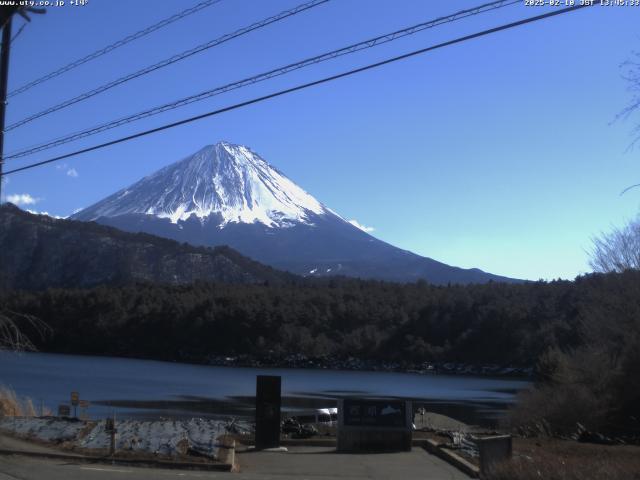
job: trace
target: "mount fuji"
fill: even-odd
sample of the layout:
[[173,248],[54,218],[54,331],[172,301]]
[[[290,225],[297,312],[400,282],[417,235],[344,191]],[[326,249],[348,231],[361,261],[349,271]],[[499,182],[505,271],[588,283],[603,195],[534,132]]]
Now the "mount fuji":
[[96,222],[132,232],[144,232],[199,246],[227,245],[254,259],[272,266],[306,276],[340,275],[398,281],[415,281],[421,279],[437,284],[456,283],[481,283],[489,281],[515,281],[475,269],[457,268],[398,248],[377,239],[353,225],[324,205],[247,147],[224,142],[205,147],[187,158],[165,167],[124,189],[73,215],[71,219]]

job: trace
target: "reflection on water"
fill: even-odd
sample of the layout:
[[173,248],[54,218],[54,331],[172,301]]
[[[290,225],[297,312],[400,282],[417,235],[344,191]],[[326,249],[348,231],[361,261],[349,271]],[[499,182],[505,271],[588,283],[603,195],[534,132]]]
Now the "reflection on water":
[[93,417],[103,417],[114,411],[121,417],[138,417],[229,416],[252,417],[255,391],[255,376],[261,374],[282,376],[283,408],[289,411],[335,406],[338,398],[353,396],[393,397],[413,400],[419,404],[425,404],[433,410],[467,422],[492,424],[513,401],[515,392],[528,386],[529,381],[499,378],[394,373],[293,369],[266,369],[207,366],[120,358],[31,353],[14,354],[0,352],[0,383],[10,386],[19,394],[31,397],[36,405],[43,403],[54,412],[59,404],[68,403],[71,391],[79,391],[81,398],[92,402],[88,413]]

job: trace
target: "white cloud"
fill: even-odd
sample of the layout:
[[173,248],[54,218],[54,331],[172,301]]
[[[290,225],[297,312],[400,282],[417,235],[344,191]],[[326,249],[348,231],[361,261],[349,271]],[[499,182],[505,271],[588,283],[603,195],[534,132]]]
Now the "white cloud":
[[67,174],[66,175],[73,178],[77,178],[79,175],[78,171],[75,168],[71,167],[66,163],[63,163],[55,165],[55,169],[58,170],[63,171]]
[[31,205],[35,204],[41,200],[30,195],[31,194],[26,193],[24,194],[16,194],[8,195],[6,198],[7,201],[16,205]]
[[374,231],[376,229],[373,227],[369,227],[359,223],[356,219],[352,219],[348,222],[363,231],[369,233]]

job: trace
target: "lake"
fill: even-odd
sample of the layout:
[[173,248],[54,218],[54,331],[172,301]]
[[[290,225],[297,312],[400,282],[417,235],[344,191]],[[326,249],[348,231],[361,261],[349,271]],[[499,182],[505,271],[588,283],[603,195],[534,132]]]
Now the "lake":
[[115,412],[119,417],[154,418],[161,417],[174,418],[187,416],[252,418],[256,375],[282,375],[283,410],[292,412],[313,408],[335,407],[336,399],[351,396],[393,397],[410,399],[419,404],[425,404],[430,410],[449,415],[460,420],[489,426],[494,424],[514,401],[516,391],[529,387],[530,382],[521,379],[384,372],[341,371],[330,370],[222,367],[120,358],[37,353],[18,353],[0,352],[0,384],[11,387],[21,396],[31,396],[37,409],[44,405],[56,413],[58,404],[69,403],[71,391],[78,391],[81,398],[92,403],[86,412],[93,418],[100,418]]

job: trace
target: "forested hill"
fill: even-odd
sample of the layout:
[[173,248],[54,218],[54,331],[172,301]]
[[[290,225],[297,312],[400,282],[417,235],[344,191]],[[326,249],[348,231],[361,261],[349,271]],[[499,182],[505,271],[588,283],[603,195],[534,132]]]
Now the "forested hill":
[[206,362],[216,356],[240,356],[272,362],[291,354],[333,359],[355,357],[363,360],[392,361],[407,365],[430,361],[509,364],[532,367],[541,355],[550,349],[557,348],[568,351],[590,342],[617,351],[624,347],[629,332],[640,332],[640,272],[629,271],[622,274],[588,275],[572,281],[456,286],[435,286],[424,283],[399,284],[349,279],[331,279],[285,285],[239,285],[200,283],[184,286],[135,285],[77,290],[54,289],[42,292],[3,292],[0,301],[9,311],[32,314],[51,325],[54,334],[38,344],[44,351],[132,356],[161,359]]
[[216,281],[234,283],[258,283],[263,282],[280,283],[294,281],[297,277],[263,265],[250,259],[227,247],[208,248],[191,246],[147,234],[126,233],[113,228],[91,223],[52,218],[45,215],[36,215],[23,211],[11,204],[0,206],[0,288],[39,289],[53,287],[90,287],[102,284],[123,285],[138,281],[154,282],[172,284],[184,284],[199,280]]

